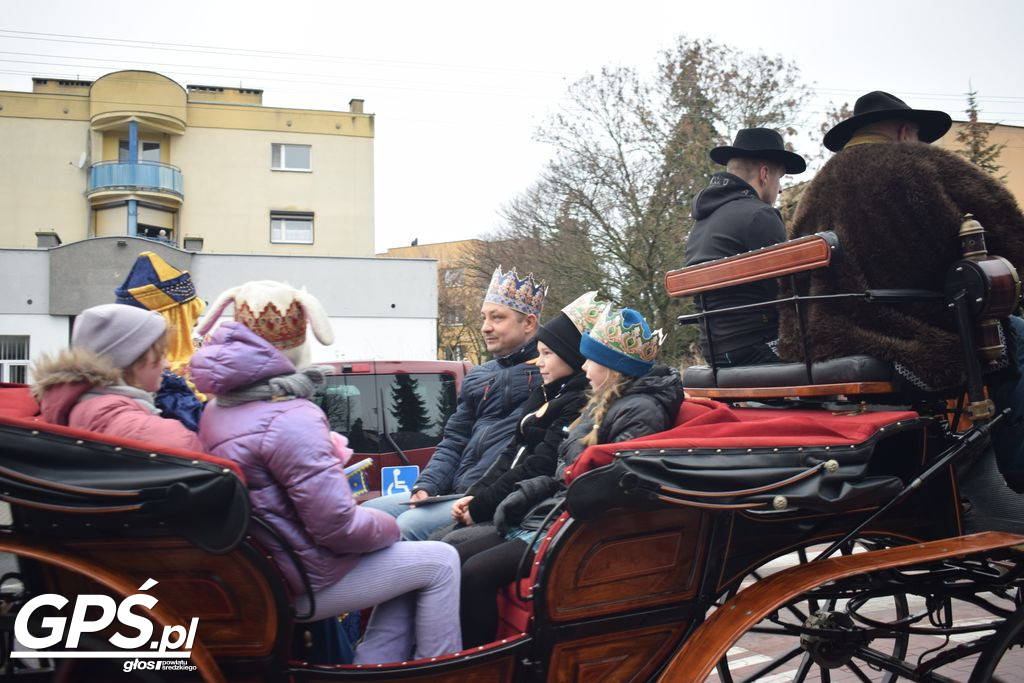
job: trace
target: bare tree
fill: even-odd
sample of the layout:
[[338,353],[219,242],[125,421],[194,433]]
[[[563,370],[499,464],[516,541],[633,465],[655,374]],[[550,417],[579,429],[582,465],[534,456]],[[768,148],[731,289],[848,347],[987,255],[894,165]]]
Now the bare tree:
[[684,263],[684,244],[692,223],[690,204],[715,170],[708,156],[709,148],[728,142],[740,127],[769,126],[789,131],[797,125],[796,115],[809,93],[800,83],[798,68],[780,58],[748,54],[711,42],[680,37],[672,48],[661,53],[653,77],[646,78],[630,67],[607,67],[570,85],[566,105],[537,131],[536,138],[550,145],[555,153],[536,183],[503,209],[504,225],[495,237],[506,243],[501,247],[488,245],[478,259],[489,267],[497,257],[547,278],[551,288],[546,310],[549,314],[588,289],[597,289],[617,303],[639,309],[655,327],[662,327],[669,336],[661,356],[671,364],[690,356],[697,329],[678,327],[676,317],[692,308],[692,303],[670,299],[664,289],[664,273]]

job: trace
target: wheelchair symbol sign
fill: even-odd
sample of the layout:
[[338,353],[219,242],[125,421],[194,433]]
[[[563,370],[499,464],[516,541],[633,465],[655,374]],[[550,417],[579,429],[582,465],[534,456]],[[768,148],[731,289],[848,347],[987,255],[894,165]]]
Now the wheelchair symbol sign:
[[381,468],[382,495],[390,495],[400,493],[410,493],[413,485],[418,477],[420,469],[418,466],[407,466],[385,467]]

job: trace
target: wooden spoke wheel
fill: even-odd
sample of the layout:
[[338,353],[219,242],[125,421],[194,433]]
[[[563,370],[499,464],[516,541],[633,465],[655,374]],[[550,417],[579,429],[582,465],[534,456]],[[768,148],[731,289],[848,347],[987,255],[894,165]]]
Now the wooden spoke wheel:
[[[902,592],[880,592],[866,601],[859,599],[855,593],[824,587],[789,602],[745,634],[718,664],[715,679],[726,682],[775,680],[796,681],[830,681],[834,677],[884,683],[892,683],[898,679],[898,675],[877,669],[876,660],[902,660],[908,653],[909,635],[879,625],[905,622],[910,614],[907,596]],[[722,594],[720,604],[754,582],[790,567],[813,561],[828,547],[827,543],[796,549],[764,563]],[[882,549],[896,544],[891,538],[855,538],[836,553],[845,555]],[[857,610],[856,616],[866,613],[876,625],[869,628],[849,613],[851,607]]]

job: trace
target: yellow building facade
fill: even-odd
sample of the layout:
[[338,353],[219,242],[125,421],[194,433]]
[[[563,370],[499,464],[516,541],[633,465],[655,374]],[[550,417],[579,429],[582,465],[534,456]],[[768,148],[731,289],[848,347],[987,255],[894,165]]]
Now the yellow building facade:
[[482,324],[480,310],[488,282],[474,272],[472,265],[475,261],[475,254],[481,244],[480,240],[473,239],[391,248],[377,256],[392,258],[431,259],[437,260],[438,282],[438,331],[437,335],[438,360],[464,360],[478,365],[487,359],[487,353],[480,330]]
[[[1024,127],[996,124],[991,130],[988,137],[988,143],[1005,145],[995,161],[1001,168],[996,175],[1000,177],[1005,176],[1006,187],[1015,197],[1019,206],[1024,210]],[[933,143],[943,148],[955,151],[964,148],[957,140],[957,133],[967,124],[955,120],[952,127],[940,140]]]
[[373,115],[364,113],[362,100],[352,99],[348,112],[263,107],[261,90],[191,85],[184,88],[164,75],[143,71],[119,71],[89,82],[34,77],[32,92],[0,91],[0,160],[6,176],[0,181],[0,203],[5,209],[0,231],[0,247],[36,247],[42,234],[55,233],[63,243],[101,236],[128,235],[153,238],[190,250],[223,253],[337,256],[374,256]]

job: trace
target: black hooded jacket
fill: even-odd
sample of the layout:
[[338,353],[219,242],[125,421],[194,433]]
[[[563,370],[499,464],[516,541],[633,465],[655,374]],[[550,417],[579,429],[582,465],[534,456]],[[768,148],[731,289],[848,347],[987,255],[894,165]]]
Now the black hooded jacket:
[[465,493],[474,497],[467,508],[475,523],[490,521],[498,505],[514,488],[519,481],[542,475],[550,475],[555,471],[560,443],[566,438],[571,423],[577,419],[587,400],[588,380],[581,370],[573,374],[547,384],[531,393],[523,407],[515,438],[482,477]]
[[[722,172],[714,174],[710,184],[693,201],[692,215],[696,222],[687,239],[685,265],[690,266],[727,257],[779,243],[787,239],[786,231],[779,212],[761,200],[755,190],[744,180],[730,173]],[[715,355],[772,340],[778,337],[778,314],[774,306],[758,310],[709,318]],[[706,309],[710,310],[776,299],[777,287],[773,279],[706,293],[704,299]],[[709,354],[702,330],[701,341],[704,354]]]
[[[649,372],[630,383],[619,397],[610,404],[598,428],[598,443],[615,443],[642,437],[669,429],[674,425],[684,394],[679,371],[657,363]],[[555,502],[565,495],[563,472],[587,447],[579,441],[593,429],[593,418],[585,411],[558,449],[558,463],[554,474],[522,480],[505,500],[496,521],[500,518],[499,528],[507,528],[517,524],[526,529],[537,529]],[[546,500],[554,494],[554,499]]]

